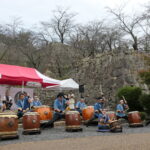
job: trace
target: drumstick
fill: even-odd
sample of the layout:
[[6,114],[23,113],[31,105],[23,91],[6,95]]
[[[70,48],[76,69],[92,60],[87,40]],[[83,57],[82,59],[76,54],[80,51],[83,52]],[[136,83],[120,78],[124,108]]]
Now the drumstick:
[[124,103],[127,104],[127,102],[124,96],[122,96]]

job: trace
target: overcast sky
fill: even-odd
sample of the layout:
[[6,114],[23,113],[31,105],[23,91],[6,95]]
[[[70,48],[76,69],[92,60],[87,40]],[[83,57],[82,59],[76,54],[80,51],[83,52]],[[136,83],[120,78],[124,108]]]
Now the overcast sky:
[[11,22],[12,17],[20,17],[23,22],[24,26],[29,27],[33,25],[37,24],[41,21],[49,21],[52,16],[52,11],[56,9],[57,6],[61,6],[65,8],[70,8],[70,12],[75,12],[79,15],[76,16],[76,22],[81,23],[85,23],[88,21],[99,19],[102,19],[106,17],[106,7],[116,8],[117,7],[121,5],[126,4],[126,9],[130,12],[139,12],[143,10],[143,6],[149,2],[150,0],[0,0],[0,24],[7,23]]

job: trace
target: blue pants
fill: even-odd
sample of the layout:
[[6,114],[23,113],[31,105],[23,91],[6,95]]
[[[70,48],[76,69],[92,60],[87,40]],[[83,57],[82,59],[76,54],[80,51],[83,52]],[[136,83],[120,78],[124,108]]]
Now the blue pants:
[[99,118],[99,113],[94,113],[94,119]]
[[89,120],[86,122],[87,127],[91,122],[92,124],[93,120],[96,120],[94,119],[99,118],[99,113],[94,113],[93,117]]
[[78,108],[79,109],[75,109],[80,113],[81,116],[82,114],[82,110]]
[[48,121],[49,122],[42,126],[44,128],[49,127],[53,127],[54,122],[63,118],[65,118],[65,115],[61,113],[57,112],[55,112],[52,120]]
[[63,118],[65,118],[65,115],[61,113],[57,112],[55,112],[52,120],[54,122]]
[[17,115],[18,117],[18,119],[22,117],[24,113],[22,111],[18,111]]

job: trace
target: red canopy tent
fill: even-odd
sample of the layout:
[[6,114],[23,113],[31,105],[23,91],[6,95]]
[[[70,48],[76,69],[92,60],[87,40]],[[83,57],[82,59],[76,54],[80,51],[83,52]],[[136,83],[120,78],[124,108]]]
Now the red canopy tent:
[[58,86],[60,81],[58,80],[53,79],[46,76],[40,73],[40,72],[33,68],[29,68],[25,67],[17,66],[12,65],[0,64],[0,84],[17,85],[32,86],[43,86],[41,87],[53,86],[57,85]]

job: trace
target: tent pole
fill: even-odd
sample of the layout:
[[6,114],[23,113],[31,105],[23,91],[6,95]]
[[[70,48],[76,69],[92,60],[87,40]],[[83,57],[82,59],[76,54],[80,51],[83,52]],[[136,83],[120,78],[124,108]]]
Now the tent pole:
[[22,94],[24,91],[24,81],[22,81]]

